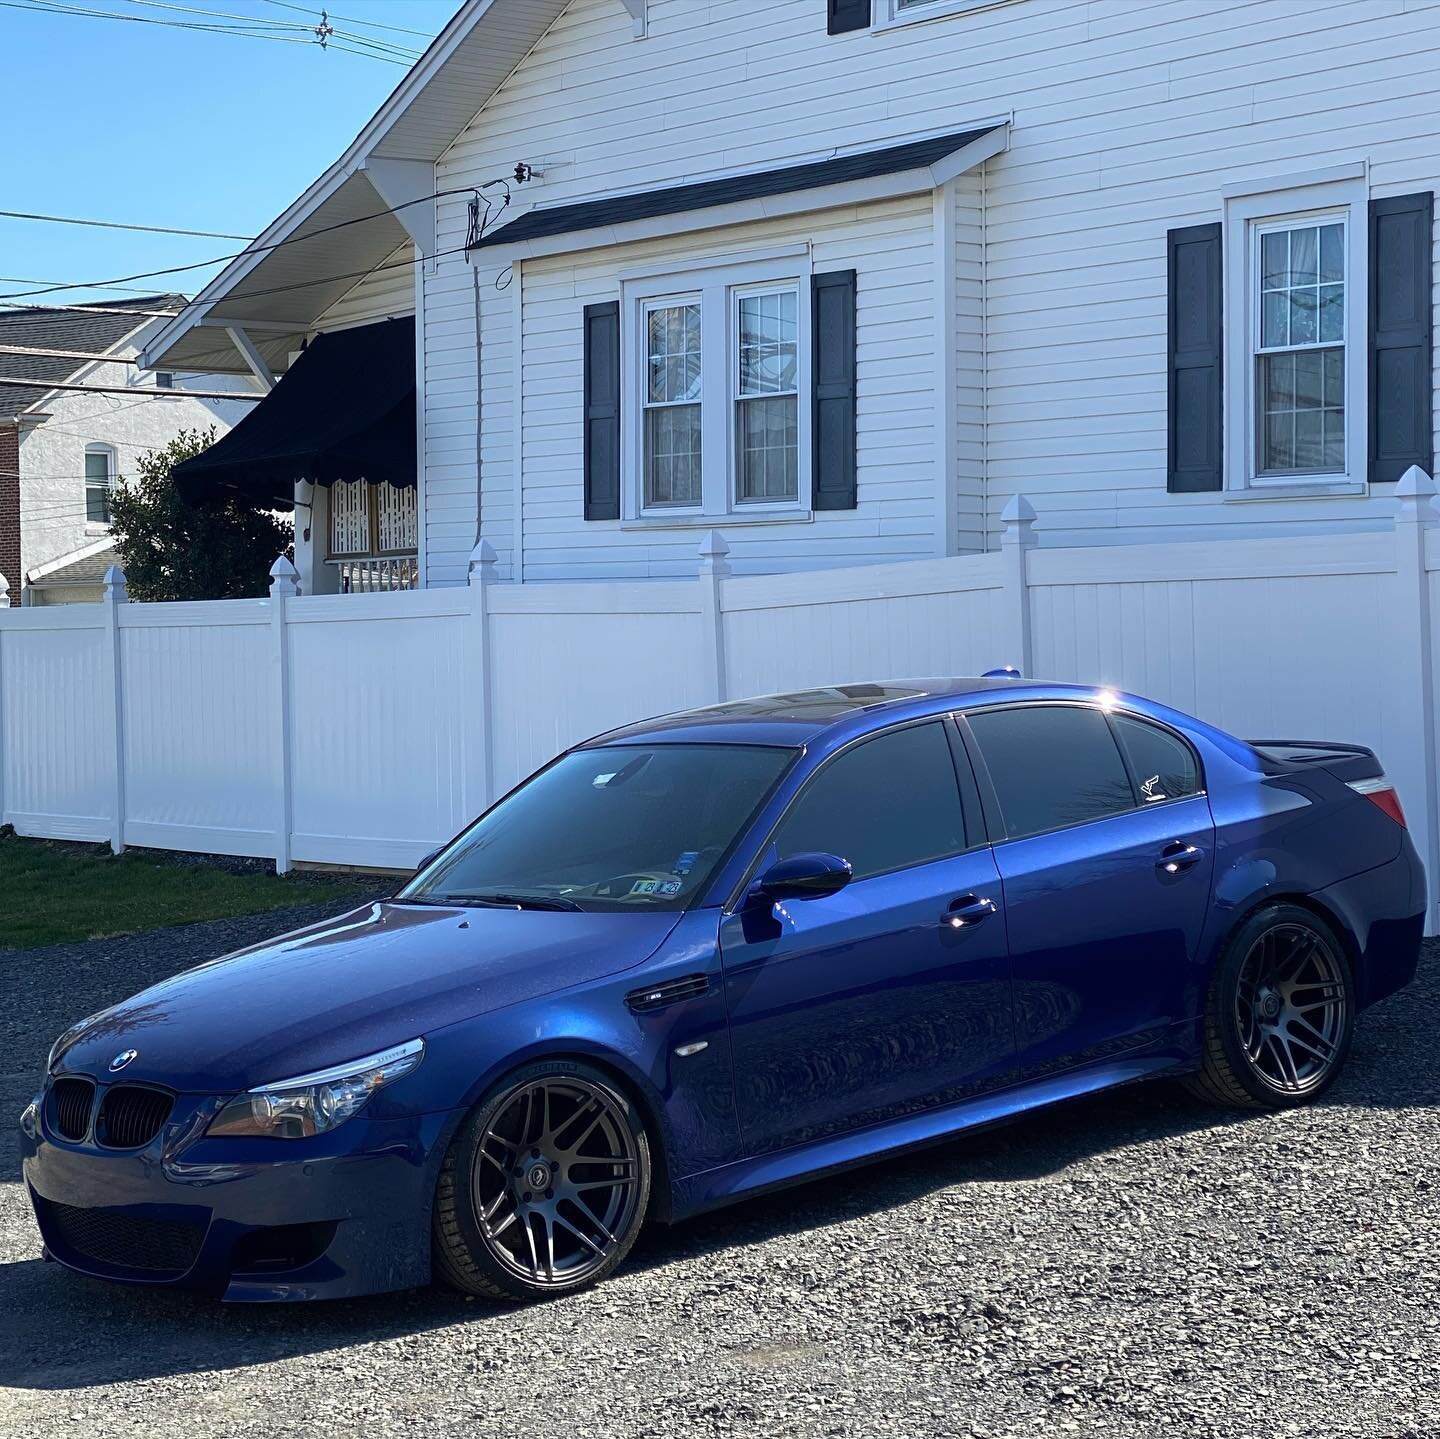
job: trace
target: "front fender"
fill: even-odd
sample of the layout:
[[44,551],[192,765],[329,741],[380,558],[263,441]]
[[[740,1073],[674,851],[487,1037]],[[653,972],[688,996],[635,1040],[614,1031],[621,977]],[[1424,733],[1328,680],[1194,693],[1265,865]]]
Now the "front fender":
[[[685,915],[657,954],[639,968],[456,1023],[427,1036],[428,1091],[465,1112],[514,1069],[536,1060],[575,1057],[611,1071],[639,1105],[656,1141],[663,1147],[664,1171],[672,1181],[740,1157],[727,1014],[717,940],[718,910],[695,910]],[[626,1005],[626,995],[689,976],[705,976],[703,993],[639,1014]],[[704,1048],[684,1057],[675,1050],[699,1044]]]

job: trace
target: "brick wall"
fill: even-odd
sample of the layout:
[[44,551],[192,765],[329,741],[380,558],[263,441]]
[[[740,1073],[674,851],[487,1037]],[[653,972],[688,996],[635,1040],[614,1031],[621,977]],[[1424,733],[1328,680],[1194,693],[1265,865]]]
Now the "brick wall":
[[0,571],[8,581],[12,606],[20,603],[21,576],[20,567],[20,506],[18,429],[12,425],[0,424]]

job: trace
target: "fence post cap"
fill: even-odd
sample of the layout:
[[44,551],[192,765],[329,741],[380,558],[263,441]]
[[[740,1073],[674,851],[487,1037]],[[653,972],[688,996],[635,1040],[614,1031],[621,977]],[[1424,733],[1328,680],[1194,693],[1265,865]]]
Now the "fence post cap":
[[493,579],[498,562],[498,555],[492,544],[482,536],[474,546],[470,554],[468,570],[470,584],[486,583]]
[[128,602],[128,590],[126,578],[123,569],[117,564],[111,564],[105,571],[102,582],[103,595],[106,600],[117,602]]
[[1395,492],[1398,499],[1420,499],[1432,497],[1437,493],[1436,484],[1432,477],[1418,465],[1411,465],[1404,473],[1397,483]]
[[272,596],[282,595],[294,596],[299,594],[298,572],[292,561],[282,553],[276,558],[269,571],[271,578],[270,592]]
[[1026,497],[1020,494],[1015,494],[1008,500],[1001,513],[1001,520],[1006,526],[1031,524],[1037,517],[1036,511]]
[[722,534],[717,529],[710,529],[701,539],[698,549],[701,573],[728,574],[728,556],[731,548]]

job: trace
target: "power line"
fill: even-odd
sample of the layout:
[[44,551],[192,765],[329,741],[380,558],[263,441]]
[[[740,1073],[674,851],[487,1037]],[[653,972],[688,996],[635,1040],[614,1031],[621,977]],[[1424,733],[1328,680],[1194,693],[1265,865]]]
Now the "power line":
[[[135,386],[108,386],[77,382],[66,382],[0,375],[0,388],[11,387],[30,389],[39,389],[46,392],[58,391],[89,393],[134,395]],[[188,390],[183,393],[193,398],[221,400],[235,399],[250,402],[258,402],[264,395],[217,391]],[[155,394],[173,394],[175,391],[163,391],[156,389]]]
[[[43,286],[55,285],[61,283],[46,279],[40,279],[32,277],[16,277],[0,276],[0,283],[14,283]],[[109,287],[130,294],[149,296],[154,296],[153,288],[143,288],[131,286],[120,286]],[[50,308],[45,306],[35,306],[31,308],[43,309]],[[81,308],[91,308],[87,306]]]
[[[0,294],[0,302],[20,300],[33,296],[69,289],[90,288],[112,288],[135,280],[156,278],[226,263],[247,255],[263,254],[289,245],[305,242],[347,227],[383,218],[415,205],[463,193],[470,193],[484,186],[465,185],[436,192],[364,215],[333,223],[305,233],[263,245],[250,245],[243,251],[188,264],[97,281],[50,285],[30,290]],[[0,0],[0,4],[11,3],[11,0]]]
[[77,217],[60,216],[40,213],[0,210],[0,218],[42,222],[188,237],[227,239],[247,241],[254,237],[224,232],[214,232],[173,227],[146,225]]
[[[191,32],[244,37],[281,43],[329,47],[329,38],[336,32],[326,24],[315,28],[296,25],[292,22],[266,22],[253,17],[228,17],[230,23],[221,24],[205,21],[175,20],[133,15],[63,3],[59,0],[0,0],[0,6],[41,14],[96,18],[158,26]],[[132,3],[142,3],[193,14],[224,14],[165,4],[158,0],[132,0]],[[357,50],[346,52],[360,54],[363,58],[386,59],[390,57]],[[282,26],[303,32],[302,34],[274,33]]]
[[290,21],[268,21],[255,16],[249,16],[198,8],[172,3],[168,0],[127,0],[127,3],[171,11],[236,21],[243,25],[271,29],[297,30],[313,33],[314,27]]
[[[328,18],[333,21],[338,20],[343,24],[384,30],[418,36],[428,41],[434,38],[428,32],[369,20],[360,20],[326,11]],[[264,0],[268,4],[298,13],[313,15],[315,12],[313,8],[292,3],[287,0]]]
[[0,0],[0,5],[37,14],[68,15],[84,18],[100,18],[186,30],[231,35],[247,35],[252,38],[303,45],[317,42],[295,36],[274,34],[240,27],[167,20],[143,16],[136,16],[60,3],[60,0]]
[[408,69],[413,64],[413,60],[354,48],[337,42],[332,39],[325,44],[324,48],[360,56],[364,58],[370,58],[402,66]]
[[[0,308],[17,312],[76,313],[148,318],[173,318],[183,312],[183,307],[179,309],[150,309],[107,307],[101,302],[68,305],[60,304],[47,305],[16,301],[0,300]],[[72,287],[60,285],[61,289]]]

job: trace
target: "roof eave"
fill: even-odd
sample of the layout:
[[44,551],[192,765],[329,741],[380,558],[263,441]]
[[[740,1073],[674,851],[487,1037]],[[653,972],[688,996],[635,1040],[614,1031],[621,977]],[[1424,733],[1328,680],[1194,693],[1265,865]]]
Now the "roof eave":
[[[139,356],[141,367],[156,368],[179,339],[196,325],[263,261],[269,249],[317,213],[342,185],[362,171],[370,158],[433,161],[453,142],[453,134],[445,145],[428,147],[434,153],[418,155],[399,149],[387,149],[387,142],[415,103],[485,19],[497,7],[516,4],[518,0],[467,0],[342,154],[232,262],[205,286],[183,313],[159,332]],[[536,9],[535,39],[542,35],[553,20],[548,7],[525,0],[525,4]],[[494,91],[477,96],[455,130],[458,135],[493,95]]]

